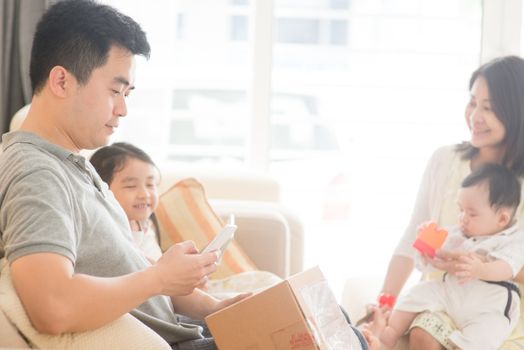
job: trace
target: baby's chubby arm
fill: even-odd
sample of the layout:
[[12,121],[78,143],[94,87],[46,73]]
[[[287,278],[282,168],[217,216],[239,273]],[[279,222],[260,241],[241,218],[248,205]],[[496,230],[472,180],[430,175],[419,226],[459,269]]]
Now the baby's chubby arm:
[[474,279],[478,279],[488,281],[503,281],[513,279],[513,271],[510,264],[503,260],[498,259],[493,261],[484,261],[478,254],[467,254],[459,257],[456,265],[457,269],[455,275],[459,278],[461,282],[466,282]]

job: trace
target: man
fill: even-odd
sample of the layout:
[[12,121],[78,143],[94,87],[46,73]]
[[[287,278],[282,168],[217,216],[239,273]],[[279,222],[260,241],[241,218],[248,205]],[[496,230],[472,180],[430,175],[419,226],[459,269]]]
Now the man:
[[89,163],[77,153],[83,149],[93,149],[107,144],[111,135],[127,112],[125,99],[134,88],[134,55],[149,57],[150,48],[144,33],[136,22],[112,8],[87,0],[71,0],[57,3],[46,12],[38,24],[33,43],[30,72],[34,92],[30,110],[20,130],[2,136],[4,152],[0,157],[0,241],[10,264],[13,283],[30,319],[38,331],[51,334],[89,330],[104,325],[128,312],[153,329],[176,349],[216,349],[212,338],[203,339],[202,328],[196,325],[180,324],[176,313],[199,319],[242,298],[219,301],[197,289],[217,267],[215,253],[199,254],[191,241],[178,244],[169,249],[155,265],[151,266],[133,246],[128,222],[124,212]]

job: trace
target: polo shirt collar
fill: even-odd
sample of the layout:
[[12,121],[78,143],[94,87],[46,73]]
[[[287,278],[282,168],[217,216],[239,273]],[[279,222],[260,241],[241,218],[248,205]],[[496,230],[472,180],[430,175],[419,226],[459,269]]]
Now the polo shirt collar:
[[74,159],[79,159],[74,163],[81,163],[85,169],[85,158],[61,147],[51,143],[42,138],[36,134],[30,132],[24,131],[14,131],[2,135],[2,143],[3,151],[6,151],[8,148],[17,143],[25,143],[34,145],[54,155],[62,160],[70,159],[74,161]]

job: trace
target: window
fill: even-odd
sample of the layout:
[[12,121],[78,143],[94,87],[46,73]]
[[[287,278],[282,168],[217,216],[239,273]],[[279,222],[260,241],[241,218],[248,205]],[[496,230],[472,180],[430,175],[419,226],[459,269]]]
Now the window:
[[178,13],[176,17],[176,32],[175,34],[177,39],[180,40],[184,40],[185,34],[185,28],[186,24],[185,21],[185,17],[183,13]]
[[231,17],[231,39],[234,41],[246,41],[248,37],[248,21],[247,16],[240,16],[236,15]]
[[[271,97],[268,120],[269,164],[260,164],[281,182],[284,203],[301,217],[306,231],[306,265],[320,264],[336,292],[354,265],[369,261],[372,250],[374,261],[365,273],[382,273],[392,250],[409,218],[420,178],[428,156],[439,145],[461,141],[468,136],[462,115],[467,98],[467,82],[481,55],[481,13],[483,2],[503,6],[496,0],[351,0],[274,0],[273,17],[263,19],[265,34],[272,26],[273,38],[261,46],[273,50],[267,57],[252,54],[254,36],[249,32],[254,10],[264,12],[272,2],[267,0],[180,0],[160,2],[153,7],[144,7],[142,1],[106,0],[139,21],[147,32],[153,48],[150,63],[139,62],[137,88],[129,102],[130,117],[122,126],[119,137],[138,143],[152,154],[157,161],[212,161],[245,166],[251,119],[250,95],[256,70],[271,68],[271,84],[256,87]],[[344,267],[340,267],[340,257],[345,257]]]
[[344,20],[330,20],[330,44],[335,45],[347,45],[348,29],[348,21]]
[[319,43],[320,37],[320,21],[316,19],[299,19],[281,18],[277,20],[277,41],[281,43],[306,44],[315,44]]

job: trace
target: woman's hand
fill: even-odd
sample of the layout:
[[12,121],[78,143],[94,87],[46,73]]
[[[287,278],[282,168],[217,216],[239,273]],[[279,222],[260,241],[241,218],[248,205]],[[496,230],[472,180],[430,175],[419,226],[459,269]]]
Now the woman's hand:
[[472,271],[479,265],[477,264],[485,261],[486,258],[476,253],[463,250],[455,250],[451,251],[447,250],[438,250],[435,258],[429,258],[425,257],[427,262],[437,269],[439,269],[455,276],[464,277],[469,281]]
[[435,268],[446,272],[453,275],[456,274],[458,259],[468,252],[462,251],[456,251],[438,250],[436,255],[433,259],[425,255],[423,260]]

